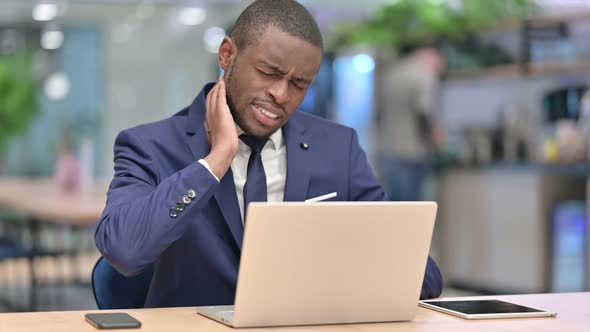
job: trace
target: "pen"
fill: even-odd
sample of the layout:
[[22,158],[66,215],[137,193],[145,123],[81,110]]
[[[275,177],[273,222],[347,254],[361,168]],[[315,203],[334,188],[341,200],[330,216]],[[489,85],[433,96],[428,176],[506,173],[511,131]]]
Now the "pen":
[[337,196],[337,192],[333,192],[328,194],[323,195],[308,199],[305,200],[305,202],[317,202],[329,199]]

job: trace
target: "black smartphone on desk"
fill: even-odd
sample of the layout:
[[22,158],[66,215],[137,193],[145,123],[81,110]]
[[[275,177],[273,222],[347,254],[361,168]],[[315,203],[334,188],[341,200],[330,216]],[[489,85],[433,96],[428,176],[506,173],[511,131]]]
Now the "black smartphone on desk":
[[122,329],[141,328],[141,323],[129,315],[125,313],[94,313],[85,315],[85,320],[92,325],[98,329]]

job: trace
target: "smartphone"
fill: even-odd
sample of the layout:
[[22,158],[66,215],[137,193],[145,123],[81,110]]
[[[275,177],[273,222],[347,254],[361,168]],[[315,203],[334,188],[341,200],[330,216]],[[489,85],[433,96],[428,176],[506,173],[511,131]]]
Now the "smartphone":
[[85,320],[96,328],[99,329],[114,329],[141,328],[141,323],[129,315],[125,313],[95,313],[91,314],[85,314]]

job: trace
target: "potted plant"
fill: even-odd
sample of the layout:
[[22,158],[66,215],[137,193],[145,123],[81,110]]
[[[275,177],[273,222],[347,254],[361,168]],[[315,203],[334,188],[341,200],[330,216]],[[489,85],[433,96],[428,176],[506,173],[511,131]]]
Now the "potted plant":
[[0,164],[9,139],[11,136],[22,133],[26,130],[37,110],[37,92],[36,85],[31,73],[31,67],[32,59],[30,55],[26,54],[0,57]]
[[[535,8],[531,0],[495,0],[491,1],[473,0],[452,0],[447,1],[431,0],[394,0],[381,7],[374,17],[359,23],[343,23],[335,29],[338,37],[332,46],[336,49],[340,49],[353,46],[365,46],[378,47],[397,51],[401,49],[416,48],[426,41],[437,40],[444,40],[452,47],[456,47],[460,50],[465,48],[466,43],[472,46],[473,40],[468,38],[475,34],[511,18],[520,18],[534,12]],[[488,64],[489,60],[485,59],[484,64]]]

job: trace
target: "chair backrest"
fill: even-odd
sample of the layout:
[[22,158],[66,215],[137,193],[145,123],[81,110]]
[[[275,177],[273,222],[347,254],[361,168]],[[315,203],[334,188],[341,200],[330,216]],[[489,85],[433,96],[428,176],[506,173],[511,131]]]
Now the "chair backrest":
[[153,273],[153,266],[151,266],[140,274],[130,278],[126,277],[120,273],[104,258],[100,257],[93,269],[92,274],[92,286],[95,299],[99,309],[115,309],[138,308],[143,308],[152,277]]

